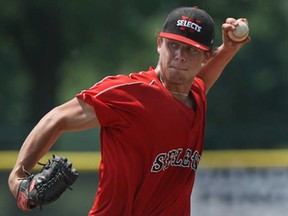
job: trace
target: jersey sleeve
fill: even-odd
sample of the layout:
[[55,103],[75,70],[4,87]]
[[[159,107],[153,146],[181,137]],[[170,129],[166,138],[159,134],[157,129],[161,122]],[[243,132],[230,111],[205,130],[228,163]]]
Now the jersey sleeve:
[[94,86],[87,90],[85,90],[75,96],[80,99],[81,99],[86,103],[94,107],[95,112],[98,119],[102,127],[126,127],[132,125],[135,120],[139,114],[141,106],[133,94],[133,86],[141,83],[130,80],[127,76],[121,75],[113,77],[108,77],[101,81],[95,84]]

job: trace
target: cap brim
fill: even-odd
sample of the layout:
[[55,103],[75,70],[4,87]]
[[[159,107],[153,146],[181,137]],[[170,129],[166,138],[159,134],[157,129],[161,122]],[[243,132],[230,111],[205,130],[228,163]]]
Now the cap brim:
[[190,45],[205,51],[209,51],[210,49],[210,48],[193,40],[190,39],[183,36],[178,35],[176,34],[164,32],[162,32],[158,35],[161,37],[167,38],[170,39],[179,41]]

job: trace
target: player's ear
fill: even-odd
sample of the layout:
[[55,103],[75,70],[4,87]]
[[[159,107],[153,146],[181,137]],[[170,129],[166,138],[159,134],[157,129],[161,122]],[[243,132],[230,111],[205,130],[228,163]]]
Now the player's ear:
[[207,51],[204,53],[205,57],[203,63],[206,64],[210,58],[211,58],[212,54],[213,51]]
[[157,48],[158,54],[160,52],[163,41],[163,38],[159,37],[157,39]]

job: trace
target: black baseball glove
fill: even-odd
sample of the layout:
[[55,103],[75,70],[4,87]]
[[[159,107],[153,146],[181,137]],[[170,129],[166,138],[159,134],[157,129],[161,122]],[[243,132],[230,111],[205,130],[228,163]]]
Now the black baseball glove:
[[53,158],[48,160],[47,164],[40,164],[44,166],[39,173],[35,174],[30,174],[25,171],[27,177],[23,178],[20,183],[18,190],[17,197],[17,205],[21,210],[28,211],[32,209],[37,206],[41,206],[45,204],[48,204],[58,199],[64,192],[67,188],[71,189],[70,187],[75,181],[78,177],[78,174],[76,170],[72,168],[72,164],[65,157],[61,157],[53,155]]

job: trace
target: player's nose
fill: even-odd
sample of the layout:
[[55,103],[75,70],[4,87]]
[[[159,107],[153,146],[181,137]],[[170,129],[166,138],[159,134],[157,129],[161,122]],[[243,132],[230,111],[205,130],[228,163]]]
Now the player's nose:
[[182,62],[185,62],[186,60],[183,49],[180,47],[179,46],[179,50],[178,48],[175,52],[175,60]]

